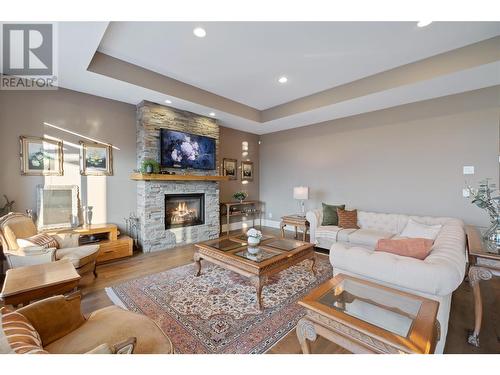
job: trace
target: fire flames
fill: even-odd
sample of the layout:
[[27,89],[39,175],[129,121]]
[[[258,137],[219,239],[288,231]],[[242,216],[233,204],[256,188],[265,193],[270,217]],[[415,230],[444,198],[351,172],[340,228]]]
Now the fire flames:
[[179,202],[178,206],[171,212],[171,222],[175,224],[188,222],[196,218],[197,217],[197,213],[196,209],[192,208],[189,208],[186,202]]

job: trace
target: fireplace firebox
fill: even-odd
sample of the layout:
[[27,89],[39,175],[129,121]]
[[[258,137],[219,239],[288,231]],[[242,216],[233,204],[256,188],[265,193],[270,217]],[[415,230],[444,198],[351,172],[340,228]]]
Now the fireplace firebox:
[[201,225],[205,223],[205,196],[203,193],[195,194],[165,194],[165,229]]

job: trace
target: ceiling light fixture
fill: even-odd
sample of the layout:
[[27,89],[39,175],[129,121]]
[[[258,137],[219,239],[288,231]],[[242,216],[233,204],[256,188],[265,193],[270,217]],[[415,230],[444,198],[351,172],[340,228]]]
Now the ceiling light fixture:
[[283,84],[287,82],[288,80],[289,79],[285,76],[283,76],[279,78],[278,81],[279,83]]
[[172,101],[168,99],[167,100],[166,98],[165,103],[170,104],[172,103]]
[[206,36],[206,32],[205,29],[201,28],[202,27],[198,27],[193,30],[193,33],[196,37],[203,38]]
[[433,22],[431,21],[418,21],[417,24],[418,27],[422,28],[427,26],[431,24]]
[[210,112],[209,114],[212,118],[213,117],[216,115],[214,112]]

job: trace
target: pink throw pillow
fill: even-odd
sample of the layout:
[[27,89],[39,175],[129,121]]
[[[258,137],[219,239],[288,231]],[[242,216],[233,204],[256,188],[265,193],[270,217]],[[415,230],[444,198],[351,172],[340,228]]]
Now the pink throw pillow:
[[408,257],[412,257],[418,259],[423,260],[427,257],[431,250],[433,245],[433,240],[422,238],[408,238],[406,239],[380,239],[376,246],[375,251],[381,251],[395,254]]

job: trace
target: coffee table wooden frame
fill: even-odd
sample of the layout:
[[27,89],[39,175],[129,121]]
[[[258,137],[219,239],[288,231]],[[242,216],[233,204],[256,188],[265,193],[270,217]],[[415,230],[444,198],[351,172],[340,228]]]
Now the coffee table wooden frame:
[[[434,352],[435,345],[439,338],[440,327],[436,318],[439,305],[437,301],[432,300],[343,274],[338,275],[322,284],[300,300],[299,304],[306,308],[306,316],[298,322],[296,330],[297,337],[303,353],[307,354],[311,353],[310,342],[314,342],[319,335],[331,341],[353,353],[374,353],[396,354],[407,353],[428,354]],[[328,307],[318,301],[323,295],[347,279],[396,294],[421,301],[421,306],[407,336],[403,337],[354,317],[334,308]]]
[[[201,274],[201,260],[205,260],[211,263],[215,264],[249,278],[252,284],[255,286],[257,294],[257,308],[262,310],[262,289],[270,275],[276,274],[296,264],[308,259],[311,260],[311,272],[315,273],[315,267],[316,257],[313,244],[300,241],[294,241],[302,243],[299,247],[289,251],[276,249],[265,244],[277,239],[274,237],[261,242],[259,246],[267,251],[276,253],[278,255],[260,262],[255,262],[236,255],[234,254],[247,248],[247,246],[240,246],[234,249],[227,251],[223,251],[211,246],[211,245],[222,239],[212,240],[196,244],[196,249],[193,258],[197,265],[196,277]],[[225,237],[236,242],[243,242],[236,237]]]
[[63,260],[36,265],[21,267],[7,270],[3,287],[0,296],[6,305],[12,305],[15,307],[21,304],[26,305],[32,301],[76,290],[79,281],[81,277],[76,271],[70,260]]

